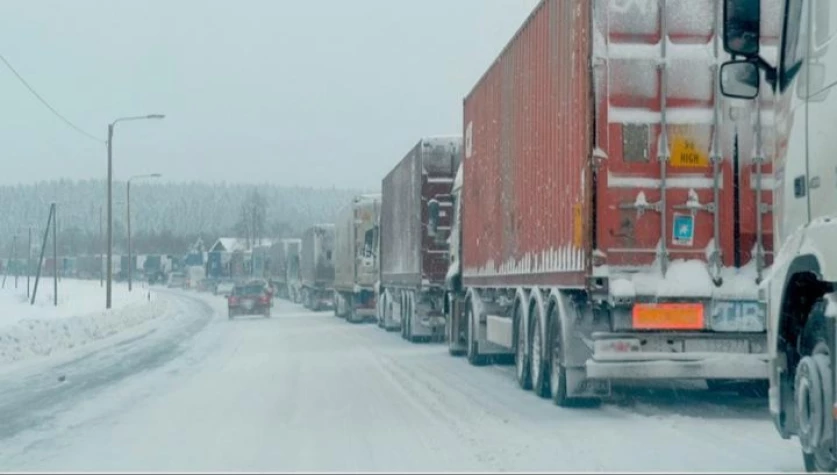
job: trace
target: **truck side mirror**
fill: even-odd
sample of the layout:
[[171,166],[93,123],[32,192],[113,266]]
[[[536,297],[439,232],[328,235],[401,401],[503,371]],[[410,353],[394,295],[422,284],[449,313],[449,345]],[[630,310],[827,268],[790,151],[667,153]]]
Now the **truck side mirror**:
[[723,63],[720,70],[720,86],[722,94],[728,97],[744,99],[752,99],[758,96],[760,79],[758,67],[756,63],[748,60],[734,60]]
[[825,100],[831,89],[823,89],[825,82],[825,66],[821,63],[813,63],[809,62],[801,67],[800,71],[800,75],[797,81],[797,95],[799,99],[811,102],[821,102]]
[[754,57],[759,54],[760,40],[760,0],[724,0],[723,12],[724,24],[723,45],[725,51],[731,54],[749,57]]

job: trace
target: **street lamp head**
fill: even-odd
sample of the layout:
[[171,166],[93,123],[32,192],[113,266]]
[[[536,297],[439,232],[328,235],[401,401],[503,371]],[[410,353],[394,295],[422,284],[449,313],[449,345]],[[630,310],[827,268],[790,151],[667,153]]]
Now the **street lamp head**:
[[164,119],[166,115],[162,114],[152,114],[147,116],[148,119]]

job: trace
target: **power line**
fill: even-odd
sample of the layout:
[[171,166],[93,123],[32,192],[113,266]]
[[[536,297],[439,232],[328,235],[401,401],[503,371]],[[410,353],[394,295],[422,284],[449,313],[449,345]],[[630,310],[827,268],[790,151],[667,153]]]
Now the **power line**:
[[105,143],[107,142],[85,131],[76,125],[61,114],[34,90],[28,83],[15,69],[6,59],[1,53],[0,55],[0,59],[6,66],[30,92],[46,107],[57,117],[67,125],[75,130],[79,133],[87,137],[100,143]]

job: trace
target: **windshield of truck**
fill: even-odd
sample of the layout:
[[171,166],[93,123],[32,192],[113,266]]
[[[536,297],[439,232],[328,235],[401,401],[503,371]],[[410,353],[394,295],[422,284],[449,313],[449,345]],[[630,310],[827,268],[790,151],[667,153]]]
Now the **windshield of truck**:
[[780,82],[783,90],[791,83],[799,71],[805,58],[808,47],[807,40],[807,5],[810,0],[788,0],[786,8],[787,10],[783,43],[783,56],[780,71]]

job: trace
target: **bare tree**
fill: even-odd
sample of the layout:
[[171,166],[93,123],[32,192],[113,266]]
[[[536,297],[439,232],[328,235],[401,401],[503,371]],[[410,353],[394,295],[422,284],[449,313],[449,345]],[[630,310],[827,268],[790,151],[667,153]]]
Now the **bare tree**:
[[236,228],[238,232],[243,234],[247,241],[248,248],[252,249],[255,246],[260,244],[266,233],[267,202],[260,192],[254,188],[248,195],[241,207],[241,215]]

